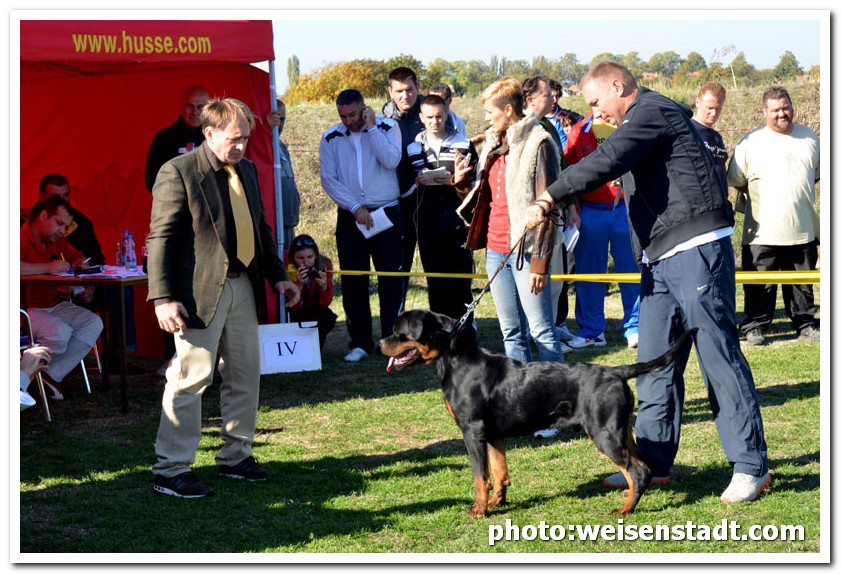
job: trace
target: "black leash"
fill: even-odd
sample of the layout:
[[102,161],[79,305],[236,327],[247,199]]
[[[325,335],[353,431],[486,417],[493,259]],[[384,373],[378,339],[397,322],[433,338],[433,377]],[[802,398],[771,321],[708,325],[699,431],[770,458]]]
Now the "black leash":
[[[488,292],[490,286],[498,274],[508,262],[516,250],[518,252],[516,263],[518,271],[523,268],[525,261],[525,238],[530,229],[526,228],[522,234],[497,268],[486,284],[472,302],[468,305],[465,313],[456,324],[451,333],[450,338],[453,339],[459,334],[464,327],[470,315],[472,314],[484,295]],[[561,214],[553,210],[549,210],[546,216],[562,227]]]
[[484,295],[488,292],[491,285],[498,274],[508,262],[515,251],[519,249],[520,253],[517,260],[518,269],[522,269],[522,263],[524,260],[524,246],[526,233],[530,230],[526,229],[511,249],[506,255],[486,284],[472,302],[468,305],[465,313],[458,321],[451,333],[451,339],[456,337],[464,327],[468,319],[480,302]]

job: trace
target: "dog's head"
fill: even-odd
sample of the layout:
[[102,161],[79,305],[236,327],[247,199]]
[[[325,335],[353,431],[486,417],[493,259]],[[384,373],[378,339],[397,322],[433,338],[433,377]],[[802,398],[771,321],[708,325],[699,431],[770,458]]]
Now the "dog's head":
[[392,357],[389,363],[388,370],[394,368],[401,370],[419,364],[426,364],[435,360],[447,351],[450,345],[451,334],[456,322],[450,317],[424,310],[413,310],[402,313],[396,320],[393,334],[380,341],[380,347],[384,355]]

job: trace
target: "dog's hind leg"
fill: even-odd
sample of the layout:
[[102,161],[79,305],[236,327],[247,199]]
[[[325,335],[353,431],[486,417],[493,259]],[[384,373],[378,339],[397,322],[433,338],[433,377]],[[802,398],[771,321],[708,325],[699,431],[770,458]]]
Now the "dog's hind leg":
[[[652,474],[648,466],[642,459],[635,441],[631,425],[629,423],[626,434],[628,447],[630,458],[629,474],[635,479],[636,487],[634,491],[637,500],[632,500],[631,512],[650,485]],[[630,490],[628,493],[628,500],[632,499]]]
[[510,486],[510,477],[508,471],[505,452],[504,440],[500,438],[487,443],[487,450],[490,472],[494,485],[494,493],[488,504],[488,510],[491,510],[506,503],[506,497],[507,487]]
[[626,430],[610,430],[603,428],[590,435],[598,450],[604,454],[619,470],[625,478],[628,485],[628,493],[623,506],[616,513],[622,515],[633,512],[643,492],[648,485],[645,480],[645,471],[649,471],[645,465],[639,466],[640,460],[633,461],[627,440]]

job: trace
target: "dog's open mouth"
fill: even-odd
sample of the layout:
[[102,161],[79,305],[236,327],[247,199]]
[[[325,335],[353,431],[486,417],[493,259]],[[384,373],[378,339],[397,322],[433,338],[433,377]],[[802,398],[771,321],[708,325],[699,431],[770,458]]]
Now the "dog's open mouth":
[[418,350],[411,346],[410,348],[390,358],[387,368],[387,372],[389,372],[394,368],[400,369],[413,361],[419,354]]

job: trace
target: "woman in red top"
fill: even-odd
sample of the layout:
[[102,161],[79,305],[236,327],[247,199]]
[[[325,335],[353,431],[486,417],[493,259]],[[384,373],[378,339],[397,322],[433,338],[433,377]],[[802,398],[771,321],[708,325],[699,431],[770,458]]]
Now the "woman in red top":
[[320,345],[323,350],[327,335],[331,331],[335,324],[337,316],[329,307],[333,297],[333,286],[332,275],[333,265],[330,259],[320,254],[318,246],[311,236],[302,234],[293,239],[289,251],[289,259],[294,268],[289,274],[301,291],[301,299],[290,311],[290,319],[295,322],[306,321],[317,321],[318,325]]
[[[519,81],[510,77],[504,77],[489,86],[482,94],[483,109],[491,127],[486,132],[486,142],[481,153],[474,184],[459,210],[461,215],[471,222],[466,247],[472,250],[487,247],[486,268],[492,274],[524,232],[527,207],[556,179],[560,171],[560,150],[549,134],[532,115],[523,115],[523,97]],[[555,225],[548,217],[544,224],[525,234],[525,265],[517,270],[516,257],[512,257],[491,285],[491,292],[497,311],[507,356],[525,362],[533,360],[528,335],[534,339],[540,361],[563,361],[563,354],[554,324],[551,292],[549,288],[549,265],[556,238]],[[458,190],[470,187],[468,159],[459,157],[453,180]]]

